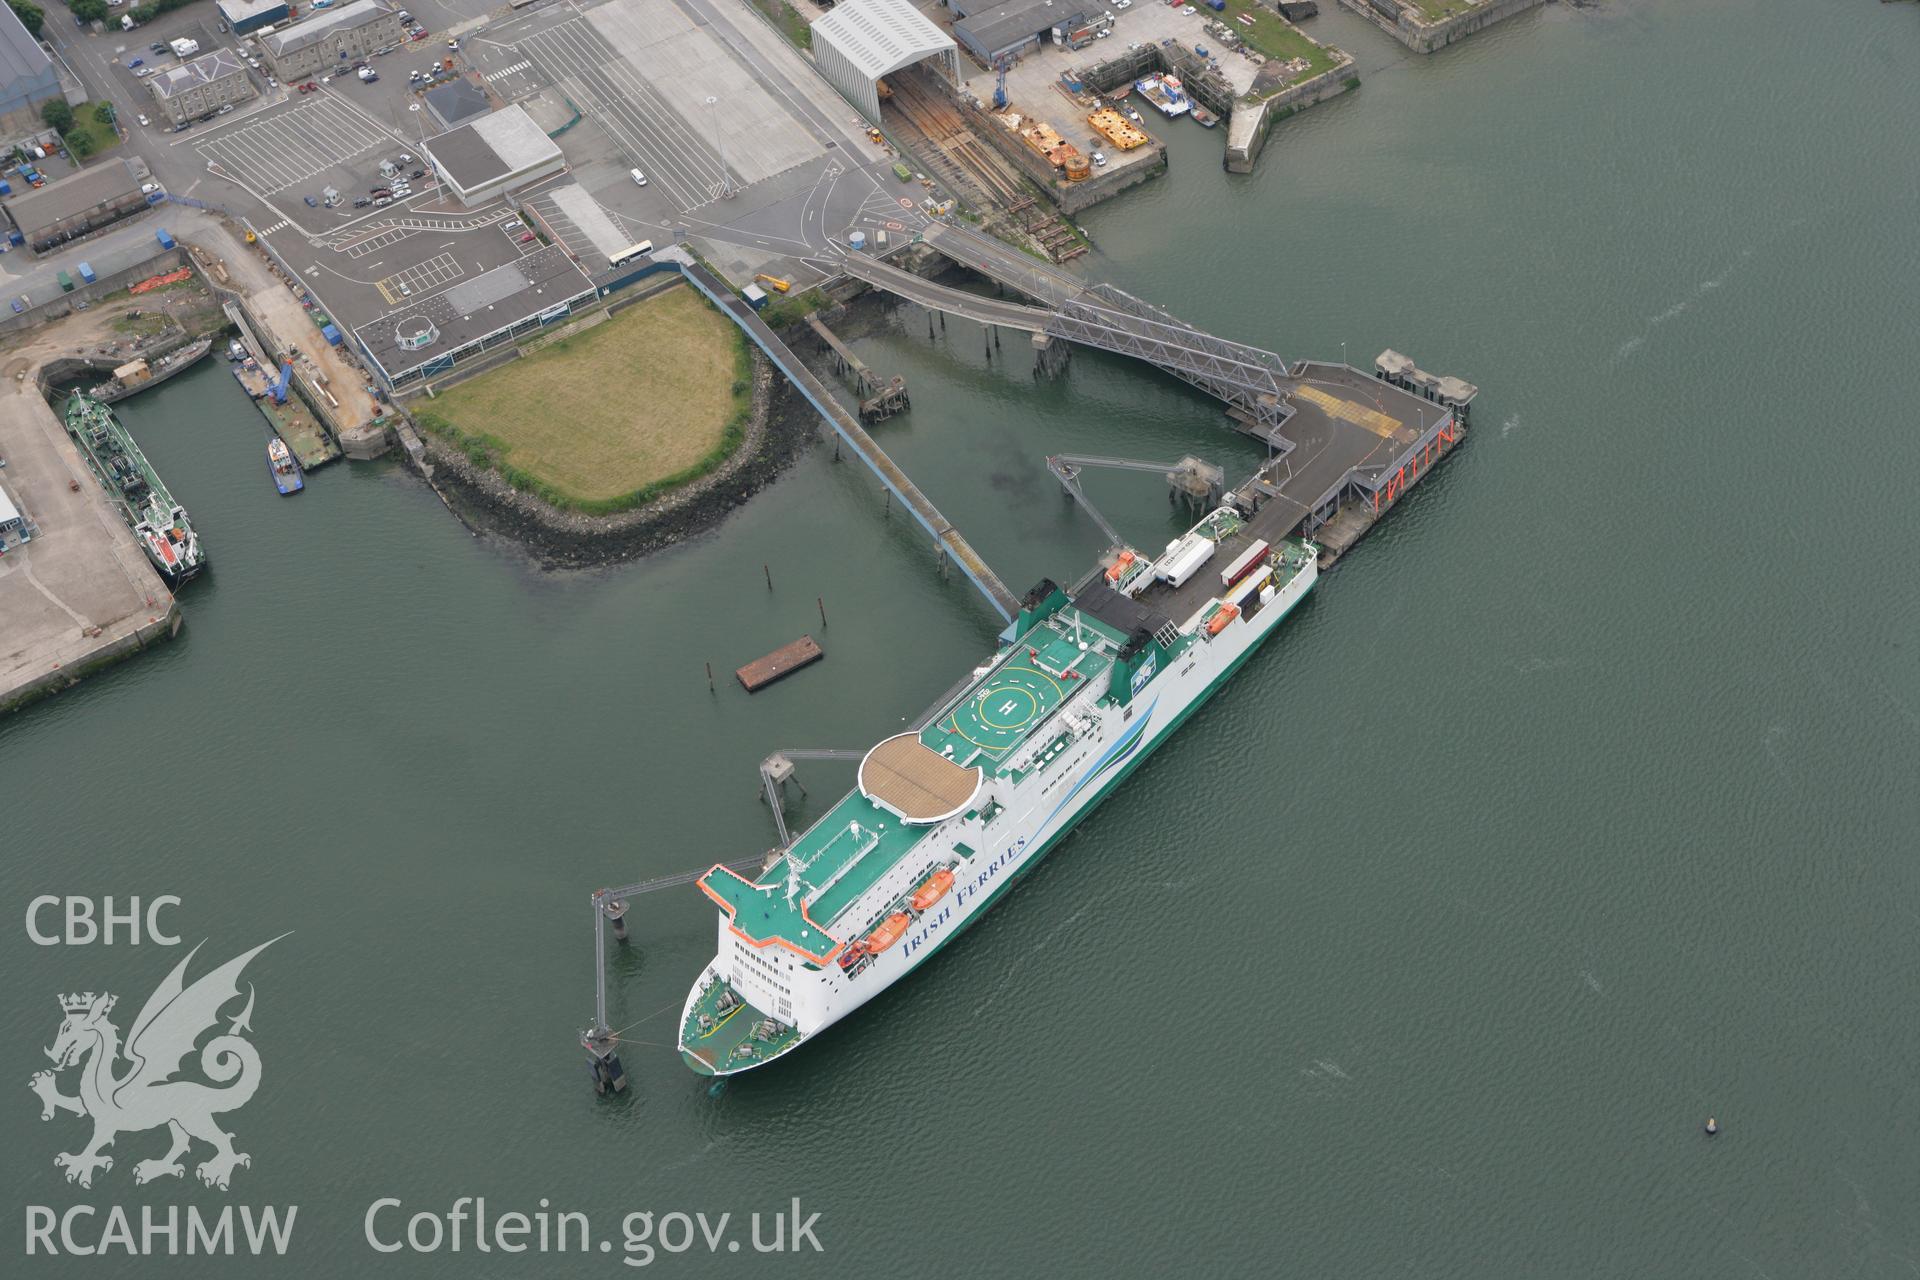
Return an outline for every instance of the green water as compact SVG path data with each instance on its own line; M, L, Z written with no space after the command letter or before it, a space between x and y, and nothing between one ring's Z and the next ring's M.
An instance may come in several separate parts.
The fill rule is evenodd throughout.
M0 723L7 856L0 878L5 1274L616 1276L623 1255L376 1254L361 1236L368 1204L390 1195L417 1211L484 1194L491 1210L582 1209L616 1246L627 1211L771 1212L799 1196L825 1252L659 1255L668 1274L1911 1276L1920 1264L1920 1033L1915 532L1914 332L1920 327L1920 13L1905 5L1613 1L1593 10L1553 5L1422 61L1337 10L1314 30L1360 56L1365 87L1282 125L1253 177L1223 175L1217 134L1171 129L1173 175L1083 218L1100 247L1086 266L1182 315L1296 357L1401 351L1482 385L1471 442L1329 576L1272 645L992 914L913 979L773 1069L710 1093L671 1053L673 1011L714 945L713 909L690 889L645 899L611 977L631 1096L596 1102L572 1037L591 1012L588 891L766 847L753 765L774 747L867 745L919 710L988 650L997 622L856 469L819 450L707 538L618 570L553 576L458 526L432 494L392 465L327 468L286 501L268 483L257 414L211 364L125 407L140 443L191 511L213 558L178 642ZM113 989L123 1031L180 949L34 947L22 927L37 894L180 895L169 921L213 963L289 929L253 966L262 1093L223 1121L253 1158L228 1191L131 1179L165 1137L128 1133L90 1192L66 1185L51 1160L85 1132L71 1115L43 1125L25 1083L57 1029L61 991ZM1058 450L1249 460L1207 401L1137 366L1080 352L1063 384L1035 384L1014 342L989 365L978 328L907 313L857 346L876 370L910 379L914 413L880 429L885 445L1015 586L1080 570L1099 541L1040 465ZM26 1259L26 1205L299 1205L286 1259ZM824 641L826 662L750 700L726 673L806 630ZM1143 542L1169 528L1152 478L1093 475L1088 487ZM813 765L804 817L851 780Z

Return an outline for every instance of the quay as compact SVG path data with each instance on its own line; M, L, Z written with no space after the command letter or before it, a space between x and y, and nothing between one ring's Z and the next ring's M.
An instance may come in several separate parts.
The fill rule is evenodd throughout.
M31 539L21 544L5 539L0 561L0 712L75 683L82 675L176 635L182 620L179 608L41 394L37 374L47 352L33 349L7 362L8 378L0 396L0 456L7 461L0 483L32 529Z

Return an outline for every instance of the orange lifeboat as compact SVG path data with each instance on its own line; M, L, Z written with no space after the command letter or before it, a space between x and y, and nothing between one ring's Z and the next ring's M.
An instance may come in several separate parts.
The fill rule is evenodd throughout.
M1131 550L1123 550L1113 565L1107 571L1106 576L1109 583L1117 583L1136 560L1136 553Z
M889 917L865 939L866 951L871 954L877 954L891 947L903 936L911 921L911 917L906 912L897 912Z
M948 893L954 882L954 876L951 870L943 868L937 871L917 888L911 899L911 905L915 911L924 912L934 905Z
M1240 615L1240 609L1235 605L1229 603L1223 605L1213 616L1209 621L1206 628L1209 635L1218 635L1228 625Z

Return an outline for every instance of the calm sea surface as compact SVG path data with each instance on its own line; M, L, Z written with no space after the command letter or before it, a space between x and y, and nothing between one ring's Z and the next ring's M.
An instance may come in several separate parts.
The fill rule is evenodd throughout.
M1401 351L1482 385L1471 442L1347 559L1245 671L988 918L911 980L778 1067L711 1092L671 1052L674 1012L714 945L714 910L691 888L642 900L611 980L631 1096L596 1102L573 1037L592 1011L589 891L766 847L754 763L776 747L867 745L916 713L991 647L996 621L856 468L819 449L709 537L610 572L553 576L454 522L434 495L392 464L330 468L283 501L264 474L259 417L215 364L128 405L125 417L203 531L215 569L187 590L181 640L1 723L0 1141L6 1274L134 1274L125 1262L22 1259L27 1205L299 1205L286 1259L151 1259L138 1275L618 1276L626 1212L773 1213L798 1197L825 1251L780 1259L695 1249L654 1260L668 1274L1910 1277L1920 1268L1920 635L1916 573L1920 296L1920 11L1863 0L1613 0L1545 8L1422 61L1339 10L1309 29L1357 53L1365 86L1282 126L1252 178L1221 173L1218 135L1171 128L1172 176L1087 215L1092 271L1206 325L1297 357ZM1016 343L989 365L980 329L904 312L859 350L915 396L882 440L1014 586L1079 572L1099 540L1042 469L1052 451L1250 461L1209 401L1139 366L1078 351L1064 383L1036 384ZM213 963L289 929L251 968L262 1094L224 1121L253 1159L228 1192L131 1180L165 1135L126 1134L91 1192L66 1185L51 1160L83 1137L74 1116L43 1124L25 1084L57 1029L61 991L115 990L122 1030L180 950L35 947L23 935L26 902L37 894L180 895L170 921ZM408 1214L484 1194L490 1211L585 1210L605 1255L375 1254L361 1235L368 1205L395 1196ZM806 630L824 640L826 663L750 701L723 673ZM1153 479L1100 473L1088 485L1123 527L1147 543L1171 528ZM848 770L811 766L809 815L851 783Z

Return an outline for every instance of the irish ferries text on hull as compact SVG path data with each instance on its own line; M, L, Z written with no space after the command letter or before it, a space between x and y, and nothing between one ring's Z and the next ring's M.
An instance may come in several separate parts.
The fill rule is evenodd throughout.
M885 739L859 765L858 785L754 880L717 865L699 881L720 908L717 955L688 993L679 1045L688 1065L701 1074L731 1075L783 1056L899 980L966 927L1222 684L1316 583L1316 548L1293 540L1274 547L1251 537L1231 508L1220 508L1170 545L1156 561L1125 550L1071 593L1046 580L1029 593L1000 650L921 729Z

